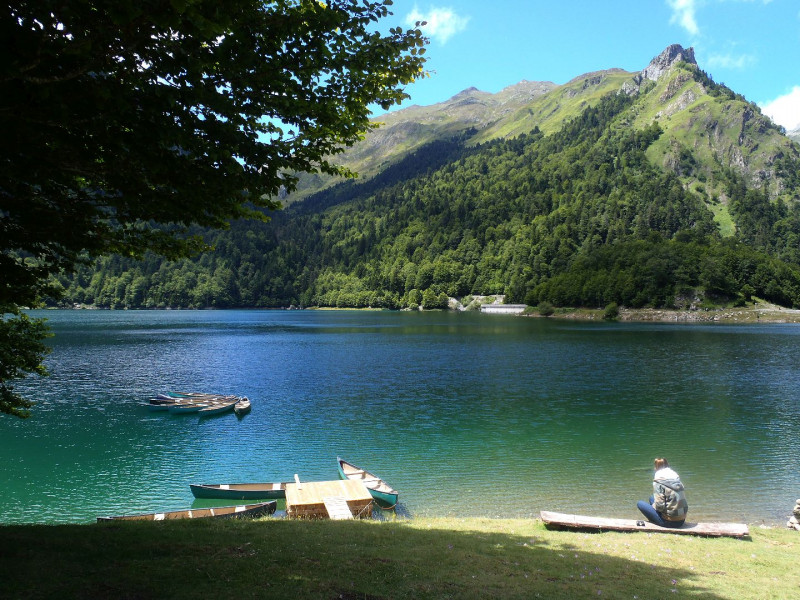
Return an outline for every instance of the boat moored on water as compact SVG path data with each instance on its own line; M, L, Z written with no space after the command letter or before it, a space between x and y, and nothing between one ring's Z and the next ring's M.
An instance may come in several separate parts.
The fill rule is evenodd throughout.
M115 516L97 517L97 522L102 522L118 520L147 521L159 521L179 519L218 518L239 518L244 517L253 518L267 516L274 513L278 502L272 501L253 504L233 506L181 510L164 512Z
M277 482L275 483L241 483L219 484L190 484L191 491L195 498L202 499L242 499L246 500L255 499L285 499L287 482Z
M209 404L196 402L198 403L178 403L169 405L167 410L172 414L182 414L197 413L201 410L210 406Z
M198 413L202 416L220 414L233 409L238 403L248 398L231 395L212 394L188 392L169 392L165 394L159 394L149 399L146 405L149 411L165 411L176 414Z
M342 459L337 456L337 465L340 478L360 481L366 486L373 498L381 508L388 509L394 508L398 502L399 492L390 486L381 478Z
M233 396L222 394L196 393L169 392L165 394L160 393L149 399L149 403L154 404L168 404L186 402L193 402L221 398L232 398Z
M233 400L217 401L210 401L205 408L200 409L197 413L201 416L209 416L224 413L234 409L234 408L239 399L231 399Z
M234 413L240 416L250 412L251 408L251 402L247 397L243 397L238 400L234 406Z
M199 399L177 399L166 401L155 398L150 400L144 405L151 411L168 411L173 407L179 407L201 405L206 406L209 402L215 400L211 398L201 400Z

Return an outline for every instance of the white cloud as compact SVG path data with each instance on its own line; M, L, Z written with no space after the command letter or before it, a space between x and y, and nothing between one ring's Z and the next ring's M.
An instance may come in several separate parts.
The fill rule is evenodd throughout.
M417 21L425 21L427 24L422 28L424 33L431 38L443 44L447 42L453 35L464 30L469 20L469 17L463 17L456 14L452 8L445 8L431 7L427 13L423 13L415 6L411 13L406 16L406 23L412 27Z
M699 28L696 19L697 0L667 0L667 4L672 8L673 14L670 23L677 23L682 27L690 34L695 36L699 34Z
M672 9L672 16L669 23L677 23L693 36L699 36L700 30L696 16L698 10L709 4L709 0L666 0L667 5ZM759 2L766 6L774 0L717 0L717 3L722 4L733 2L742 2L746 3L755 2Z
M790 131L795 129L800 128L800 86L794 86L792 91L769 102L762 104L762 109L776 124L781 125Z
M709 56L706 63L709 68L738 69L743 69L753 65L757 62L754 56L746 54L735 56L731 54L714 54Z

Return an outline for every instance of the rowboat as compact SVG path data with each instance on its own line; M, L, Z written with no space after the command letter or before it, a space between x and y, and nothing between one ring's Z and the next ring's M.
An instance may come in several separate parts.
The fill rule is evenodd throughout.
M116 516L98 517L96 522L103 522L117 520L152 521L160 521L178 519L217 518L238 518L243 517L254 518L274 514L278 503L274 501L245 505L181 510L166 512Z
M159 393L147 401L151 404L164 404L183 403L200 402L212 400L224 400L239 399L234 395L199 393L178 393L170 392L166 394Z
M199 404L205 404L210 401L210 399L206 400L194 399L175 399L167 400L156 398L151 398L146 405L149 411L167 411L174 406L189 406Z
M398 501L399 492L391 487L383 480L377 476L358 467L338 457L337 458L337 463L339 475L341 479L345 479L361 481L368 489L373 498L381 508L390 509L395 507Z
M204 403L176 403L168 405L168 411L172 414L181 414L196 413L211 405Z
M234 409L235 404L238 402L238 399L233 399L220 402L216 401L210 401L205 408L201 408L197 413L201 416L209 416L223 413Z
M226 395L213 393L189 392L169 392L166 394L159 394L160 397L175 399L195 399L216 398L227 397Z
M243 483L221 484L190 484L191 491L195 498L211 498L216 499L220 498L229 499L281 499L285 498L286 482L279 482L277 483Z
M251 411L251 405L250 400L246 397L242 397L234 406L234 412L238 415L243 415Z
M167 404L178 402L187 402L218 398L226 397L220 394L214 394L192 393L188 394L180 393L170 393L164 394L158 394L149 400L150 403Z
M168 411L174 414L201 412L206 409L212 409L202 413L206 415L224 412L233 406L241 398L231 395L224 395L197 393L171 392L167 394L160 394L148 400L147 407L149 411ZM221 406L230 402L230 406Z

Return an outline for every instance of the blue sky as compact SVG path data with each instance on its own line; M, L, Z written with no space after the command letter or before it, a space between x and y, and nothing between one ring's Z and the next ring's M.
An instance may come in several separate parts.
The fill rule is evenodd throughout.
M586 72L617 67L634 72L643 69L651 59L672 43L694 47L699 67L746 98L759 104L776 122L790 129L800 126L800 0L440 0L395 0L389 24L410 27L416 19L429 21L423 30L431 40L427 49L429 77L406 88L412 99L403 104L429 105L440 102L471 86L493 93L524 79L562 84Z

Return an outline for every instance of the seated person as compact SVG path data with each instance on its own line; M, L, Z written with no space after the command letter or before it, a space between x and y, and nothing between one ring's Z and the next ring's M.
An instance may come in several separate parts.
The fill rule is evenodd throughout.
M653 482L654 493L649 499L649 503L640 500L636 505L639 509L650 522L663 527L679 528L684 524L688 510L688 504L686 498L685 489L678 474L670 468L666 458L656 458L654 462L655 472Z

